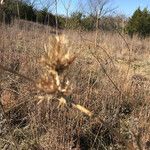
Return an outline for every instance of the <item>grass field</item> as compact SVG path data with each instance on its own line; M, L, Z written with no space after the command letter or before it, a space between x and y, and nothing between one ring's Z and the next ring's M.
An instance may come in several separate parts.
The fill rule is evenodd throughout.
M121 36L118 32L114 33L99 31L97 39L95 32L67 31L58 31L66 36L69 41L66 47L59 47L69 51L70 55L77 57L64 72L63 77L68 79L70 83L71 91L66 97L69 105L57 108L59 104L56 99L59 94L57 92L52 95L51 99L39 101L36 97L48 95L41 90L37 90L33 85L33 83L21 77L7 71L0 69L0 97L3 105L1 109L3 108L0 118L0 149L39 150L117 150L146 150L150 149L150 69L150 47L149 38L144 39L140 39L136 36L132 39L126 35ZM0 25L0 64L6 68L23 75L35 81L44 73L42 67L39 62L40 58L44 55L44 47L50 48L56 31L52 28L34 23L26 22L20 20L11 25ZM81 105L91 111L92 116L89 116L81 111L73 107L72 103Z

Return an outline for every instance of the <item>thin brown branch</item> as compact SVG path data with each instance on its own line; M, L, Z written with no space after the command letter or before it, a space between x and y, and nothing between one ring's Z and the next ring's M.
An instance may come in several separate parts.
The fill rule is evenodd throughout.
M98 47L103 50L107 57L109 58L113 65L114 68L115 66L114 61L113 60L109 53L107 51L109 50L107 50L103 47L98 44L96 44L96 47ZM90 44L94 45L94 43L90 40L85 38L80 34L81 39L86 41L90 42Z
M17 72L5 67L0 64L0 69L4 71L8 71L8 72L16 75L29 81L34 82L34 80L32 80L32 79L21 74Z
M98 57L97 59L97 56L92 52L91 51L92 56L96 59L100 66L101 66L102 70L104 73L108 78L113 85L118 91L122 96L122 91L118 88L117 84L113 81L107 72L105 68L101 62L100 61Z

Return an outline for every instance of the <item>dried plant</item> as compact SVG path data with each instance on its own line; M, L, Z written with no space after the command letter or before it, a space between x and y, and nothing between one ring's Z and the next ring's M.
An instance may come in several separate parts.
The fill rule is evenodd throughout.
M77 109L89 116L92 116L92 112L91 112L82 106L78 104L76 104L72 102L67 101L66 97L70 95L71 93L71 85L69 81L66 76L65 71L75 59L76 58L75 56L71 56L68 46L68 42L67 38L63 35L60 36L52 37L48 40L51 42L47 45L45 45L45 53L38 62L41 64L41 72L42 72L38 79L36 80L35 81L17 72L10 69L6 68L1 65L0 66L1 69L5 71L9 71L10 72L26 79L33 82L34 83L36 88L39 92L43 92L46 96L36 96L39 100L38 104L40 104L44 99L49 100L53 98L54 96L59 102L59 107L63 105L67 105L67 103Z
M66 39L63 37L57 37L50 40L50 43L47 48L47 46L45 46L45 55L43 56L42 57L40 61L42 69L43 69L43 73L41 77L36 84L39 89L47 93L48 94L52 94L58 92L62 92L60 93L64 94L68 92L69 82L67 78L65 82L65 79L64 74L63 74L66 68L68 68L70 64L74 61L75 57L76 56L70 56L69 51L66 50L64 46L66 44L64 40Z
M45 55L41 57L40 61L42 70L43 70L43 73L39 78L36 83L36 86L39 90L44 92L50 96L45 96L48 98L46 99L51 99L53 96L57 94L59 102L59 106L63 105L67 105L67 103L70 103L73 107L78 109L88 115L91 116L92 114L90 111L78 104L78 105L75 104L66 100L66 97L70 95L71 93L71 85L64 72L76 58L75 56L71 56L68 45L68 41L66 37L64 35L58 36L51 38L50 37L50 41L49 45L45 45ZM39 103L43 101L45 98L40 96L40 101Z

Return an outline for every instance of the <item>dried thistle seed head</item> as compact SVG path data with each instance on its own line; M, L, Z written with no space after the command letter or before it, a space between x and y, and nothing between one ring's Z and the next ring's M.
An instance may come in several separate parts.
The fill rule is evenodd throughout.
M39 80L39 83L36 84L36 86L39 90L50 94L54 94L57 90L57 86L54 84L52 84L54 83L50 81L48 82L43 81Z
M74 61L75 57L70 55L67 45L68 44L68 40L64 37L66 36L57 36L50 39L50 43L49 44L44 46L45 50L45 55L42 56L40 61L42 65L41 69L43 70L43 74L41 75L37 81L36 86L39 90L47 94L54 95L56 94L59 98L61 96L62 98L58 101L60 101L60 105L64 103L65 103L63 97L65 97L71 94L72 88L71 88L69 80L68 80L64 71L70 64Z
M57 73L58 72L52 71L48 71L50 72L45 72L45 73L44 75L40 75L42 76L37 80L36 87L40 90L50 94L52 94L58 91L59 82L61 82L56 80L59 80Z
M71 56L68 49L67 44L68 46L68 41L66 37L63 34L62 36L58 36L51 38L50 39L50 43L46 46L45 44L44 48L45 46L45 54L41 59L40 61L42 65L48 67L50 69L52 69L58 72L59 73L61 73L74 61L75 57L76 56Z

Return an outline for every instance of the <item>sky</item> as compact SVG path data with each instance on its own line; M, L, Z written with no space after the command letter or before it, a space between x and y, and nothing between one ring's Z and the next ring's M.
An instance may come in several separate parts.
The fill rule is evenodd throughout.
M115 8L116 13L121 14L123 14L128 17L132 16L133 12L139 7L142 9L146 7L150 8L150 0L110 0L111 4L112 7ZM69 12L71 13L72 12L78 10L80 10L81 4L82 3L83 10L86 6L86 2L87 4L88 0L65 0L58 0L58 13L61 14L66 14L66 10L64 9L64 5L67 6L68 2L71 1L70 4ZM65 3L63 4L62 5L62 1Z
M114 0L114 6L117 6L117 10L118 12L126 15L127 16L131 16L135 10L139 7L142 9L146 7L150 8L150 0Z

